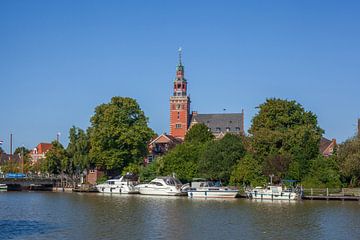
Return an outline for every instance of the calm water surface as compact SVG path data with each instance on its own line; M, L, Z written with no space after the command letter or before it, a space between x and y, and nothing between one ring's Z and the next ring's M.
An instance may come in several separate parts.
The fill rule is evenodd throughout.
M189 199L185 197L158 197L135 195L116 195L65 193L23 192L1 192L0 197L0 239L360 239L360 202L307 201L293 202L257 202L244 199L226 200L203 200Z

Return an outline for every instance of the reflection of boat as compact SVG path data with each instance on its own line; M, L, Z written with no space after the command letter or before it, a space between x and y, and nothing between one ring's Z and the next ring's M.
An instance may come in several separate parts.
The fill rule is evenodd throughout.
M7 191L7 185L5 184L0 184L0 191Z
M247 196L252 199L273 200L295 200L300 199L300 193L296 192L291 189L287 189L283 190L284 189L280 186L274 186L270 185L265 188L259 187L255 188L246 192Z
M169 176L165 177L158 177L152 180L150 183L137 185L136 188L139 190L140 194L149 195L163 195L168 196L183 195L183 192L181 191L182 183L177 179L173 177Z
M133 175L127 175L123 176L119 177L121 178L107 180L105 183L96 185L96 189L100 192L105 193L125 193L130 194L135 193L139 193L139 191L134 187L137 183L136 177Z
M212 181L208 181L204 179L194 179L191 183L191 187L187 190L188 196L192 198L235 198L238 193L238 190L225 187L216 186L216 184Z

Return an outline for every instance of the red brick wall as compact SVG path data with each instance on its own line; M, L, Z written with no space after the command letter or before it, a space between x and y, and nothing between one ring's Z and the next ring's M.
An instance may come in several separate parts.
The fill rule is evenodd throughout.
M179 138L184 139L185 136L188 128L189 118L189 114L190 102L188 98L189 97L171 97L170 100L170 134L171 136ZM177 124L181 124L181 128L176 128Z
M104 176L104 172L99 170L90 170L87 176L86 177L86 182L90 183L91 184L96 184L97 180L103 176Z

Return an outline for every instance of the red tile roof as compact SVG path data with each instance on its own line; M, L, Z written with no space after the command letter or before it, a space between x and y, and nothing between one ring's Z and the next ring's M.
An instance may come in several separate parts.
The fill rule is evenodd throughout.
M39 144L38 144L36 148L37 148L38 154L42 154L47 152L48 151L52 148L52 144L50 143L41 143Z

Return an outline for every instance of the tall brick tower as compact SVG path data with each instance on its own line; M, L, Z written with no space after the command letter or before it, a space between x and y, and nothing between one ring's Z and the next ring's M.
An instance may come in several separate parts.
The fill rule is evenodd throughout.
M190 115L190 98L187 94L187 82L184 76L184 67L182 64L182 52L180 47L179 52L179 63L176 69L176 77L174 81L173 92L173 96L170 97L170 134L174 137L184 139L186 133L189 125Z

